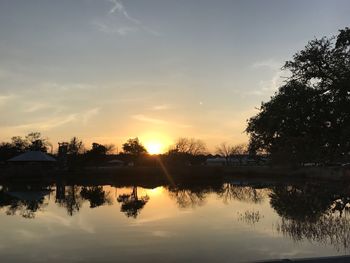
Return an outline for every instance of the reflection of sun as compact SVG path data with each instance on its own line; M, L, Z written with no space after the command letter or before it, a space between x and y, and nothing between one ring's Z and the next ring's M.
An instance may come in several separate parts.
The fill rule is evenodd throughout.
M162 153L162 149L163 147L161 143L160 142L150 141L151 142L147 142L145 143L146 151L147 149L148 153L153 154L158 154Z
M162 194L163 191L163 187L158 187L151 189L147 189L147 194L153 196Z

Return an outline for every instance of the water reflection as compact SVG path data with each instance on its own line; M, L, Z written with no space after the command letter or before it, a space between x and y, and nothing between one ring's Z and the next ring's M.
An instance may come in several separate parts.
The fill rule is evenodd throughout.
M0 191L0 207L5 209L5 213L8 215L14 215L18 214L25 218L34 218L36 212L41 211L48 205L48 201L44 197L49 194L51 190L44 188L36 188L32 189L23 187L21 188L12 189L4 187L2 187Z
M93 186L91 187L82 187L80 194L82 198L89 201L90 203L90 208L93 208L105 205L106 204L111 205L113 202L109 191L104 190L102 186Z
M349 235L350 217L349 209L350 203L350 195L349 188L344 186L328 187L316 184L307 183L302 185L284 186L274 187L270 197L270 201L271 205L281 217L280 221L277 225L277 231L289 237L298 242L306 239L310 241L333 245L338 250L342 249L346 250L349 248L350 234Z
M139 197L138 194L137 186L133 186L135 187L132 187L132 192L129 194L122 194L118 196L117 201L122 204L121 205L121 212L125 213L127 217L131 217L136 218L139 214L141 210L145 205L148 202L149 198L147 195Z
M84 200L83 199L80 193L81 193L81 188L80 186L72 185L68 186L62 185L58 185L56 189L56 197L55 201L59 206L64 207L67 211L68 216L72 216L79 211L82 206Z
M226 204L230 201L234 200L251 203L261 203L264 199L266 197L266 193L267 192L262 189L257 189L253 187L249 186L241 186L228 183L222 185L222 187L219 193L218 192L219 197L221 197Z
M231 224L234 225L233 216L238 214L238 221L242 224L256 227L261 223L274 228L283 237L298 243L307 240L315 243L333 247L337 250L345 250L349 249L350 233L349 229L350 223L350 188L343 184L326 185L309 182L304 182L300 184L273 184L268 187L261 187L255 184L226 183L206 185L181 184L169 186L164 186L158 194L158 199L168 199L179 209L207 208L207 203L219 200L224 210L224 214L234 213L231 218ZM106 206L118 206L119 210L129 218L138 219L142 210L146 211L147 204L151 202L155 192L135 185L130 187L121 186L117 187L97 185L86 185L66 184L61 182L51 185L6 185L0 186L0 210L4 211L5 215L18 215L27 219L35 219L39 211L44 217L46 210L52 202L59 208L64 208L68 216L72 217L83 210ZM157 217L158 210L154 209L143 213ZM219 220L225 221L229 217L223 217Z
M181 208L194 208L198 206L201 206L205 204L205 200L208 193L208 189L202 189L198 188L188 189L174 187L170 187L172 188L169 188L169 196L174 199L176 200L177 205Z

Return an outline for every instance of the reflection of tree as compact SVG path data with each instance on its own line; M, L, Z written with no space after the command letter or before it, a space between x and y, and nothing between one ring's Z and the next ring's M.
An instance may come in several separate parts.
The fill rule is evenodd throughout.
M66 186L58 185L56 188L56 203L65 208L66 208L68 215L72 216L75 213L79 211L82 205L83 201L80 194L80 189L81 187L74 185L70 186Z
M316 220L330 207L331 203L331 196L330 191L323 187L318 187L315 185L305 184L302 186L279 186L274 188L270 195L270 201L271 205L281 217L289 219L308 221Z
M36 212L42 210L47 204L45 201L45 196L46 192L19 192L7 193L2 190L0 192L0 207L7 207L6 214L9 215L14 215L18 213L25 218L34 218ZM33 195L37 198L26 198L26 193L30 193L33 197Z
M205 201L207 194L207 190L199 188L193 189L192 189L191 189L169 188L169 193L170 197L174 198L181 209L182 208L186 208L191 207L193 208L197 206L202 206L205 202Z
M138 197L137 188L135 185L132 190L131 194L123 194L118 196L117 201L120 203L122 203L121 207L121 211L125 213L127 217L131 217L135 218L139 215L140 211L145 205L148 202L149 198L146 194L146 196Z
M81 197L84 199L89 201L90 203L90 208L93 208L104 205L105 204L110 204L113 202L112 201L109 195L110 193L105 191L102 186L94 186L90 187L83 187L80 193Z
M261 203L265 197L264 190L260 189L256 189L252 187L248 186L238 186L228 183L222 185L222 188L218 194L220 198L222 198L226 204L228 201L235 200L242 201L252 203Z
M246 224L250 225L254 225L259 222L261 218L263 218L259 211L256 211L246 210L244 214L242 213L239 214L239 220L246 223Z
M308 184L300 186L289 186L275 187L270 195L271 199L270 201L271 205L282 218L280 223L277 226L277 230L283 234L291 238L295 241L300 241L304 239L332 245L338 250L348 248L350 239L349 224L350 224L349 201L348 189L341 187L334 188Z
M342 217L329 213L331 214L322 215L318 220L313 222L307 221L290 220L286 219L282 219L280 224L277 225L277 230L286 236L290 237L295 241L301 241L305 239L312 241L318 242L324 244L329 244L334 246L338 250L344 249L345 250L349 248L350 237L350 233L349 229L350 219L348 216Z

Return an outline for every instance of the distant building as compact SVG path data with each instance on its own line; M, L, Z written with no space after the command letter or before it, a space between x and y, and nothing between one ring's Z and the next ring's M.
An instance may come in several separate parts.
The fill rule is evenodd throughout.
M13 164L24 165L53 165L56 161L56 159L43 152L39 151L29 151L24 153L10 159L6 162Z
M123 166L125 165L124 161L118 160L119 159L114 159L109 161L106 163L110 166Z
M233 156L226 158L222 157L208 158L206 161L206 165L213 166L241 166L258 165L262 165L267 163L268 162L268 158L266 156L262 156L254 157L247 155L233 155Z
M221 157L218 157L214 158L208 158L206 161L206 165L213 166L223 166L227 165L227 161L226 158Z

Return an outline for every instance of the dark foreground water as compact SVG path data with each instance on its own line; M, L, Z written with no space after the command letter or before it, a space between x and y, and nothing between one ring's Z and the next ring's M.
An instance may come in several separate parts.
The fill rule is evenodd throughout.
M296 184L281 184L275 185L247 184L242 181L221 184L162 186L150 189L137 186L119 187L104 185L87 186L58 184L48 185L22 184L0 185L0 262L236 262L268 259L324 256L349 254L350 228L350 217L348 207L350 188L343 184L331 185L327 183L317 183L303 182Z

